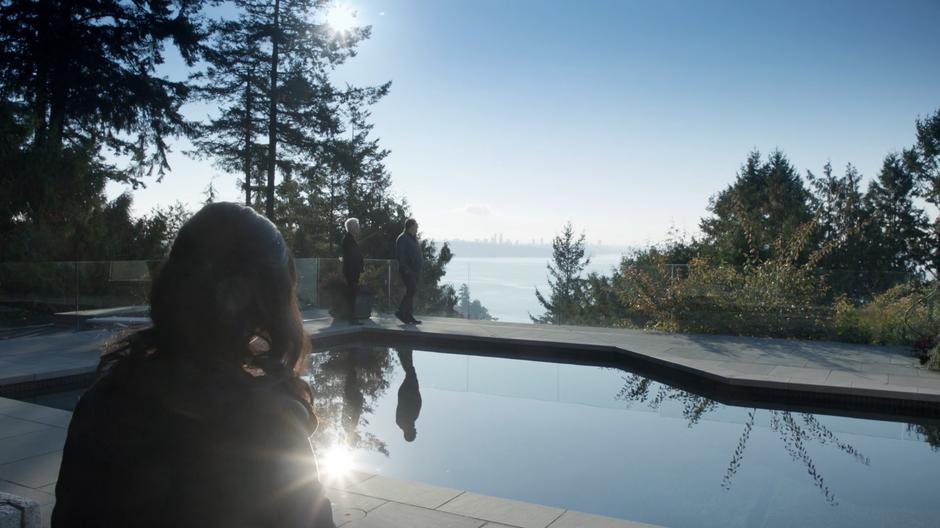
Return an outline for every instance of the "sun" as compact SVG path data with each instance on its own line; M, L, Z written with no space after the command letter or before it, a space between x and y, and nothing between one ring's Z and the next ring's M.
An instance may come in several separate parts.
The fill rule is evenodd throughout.
M356 26L356 12L347 5L341 4L334 4L326 11L326 23L336 32L340 33L349 31Z

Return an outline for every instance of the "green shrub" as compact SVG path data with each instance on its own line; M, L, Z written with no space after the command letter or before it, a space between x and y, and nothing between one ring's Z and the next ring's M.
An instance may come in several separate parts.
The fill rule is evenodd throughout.
M610 284L625 307L624 325L645 327L665 331L676 331L790 337L822 337L827 334L832 308L822 302L827 290L824 280L805 267L779 262L771 262L740 268L728 265L711 265L701 259L692 259L684 273L679 273L664 261L641 267L624 264Z
M878 294L871 300L856 307L843 298L836 299L832 328L834 337L844 340L877 344L911 345L917 340L923 337L940 335L940 312L931 311L931 293L937 286L914 281L898 285L882 293Z
M927 354L927 360L925 364L929 369L934 370L940 370L940 344L933 347Z

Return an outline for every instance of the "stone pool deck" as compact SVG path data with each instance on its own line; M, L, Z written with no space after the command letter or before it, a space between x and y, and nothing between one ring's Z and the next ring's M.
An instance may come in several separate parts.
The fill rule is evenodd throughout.
M304 322L316 349L359 343L417 348L469 350L477 354L618 366L730 404L788 402L816 409L870 407L869 416L901 414L940 417L940 373L922 368L908 350L898 347L763 338L659 333L637 330L472 321L461 319L427 317L423 326L404 325L392 318L376 317L362 326L352 326L321 316ZM114 335L109 330L94 330L0 340L0 392L19 385L94 372L101 346Z
M501 498L365 473L355 473L342 479L323 478L328 497L333 501L336 525L347 528L641 528L649 525ZM44 526L48 526L55 499L55 487L68 425L72 413L0 397L0 492L9 493L34 500L39 504Z

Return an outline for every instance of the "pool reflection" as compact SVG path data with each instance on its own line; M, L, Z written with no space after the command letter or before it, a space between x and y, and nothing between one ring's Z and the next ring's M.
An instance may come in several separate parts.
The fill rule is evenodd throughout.
M925 442L936 450L940 444L940 427L931 422L905 424L760 408L730 406L617 369L414 351L408 348L353 347L314 354L310 374L321 424L315 438L322 457L335 458L331 446L344 445L352 469L575 509L669 525L688 525L707 506L717 525L749 525L761 518L795 520L795 514L815 516L815 525L843 525L866 520L862 513L845 514L860 506L874 510L886 506L868 497L890 483L891 493L931 514L940 513L920 504L921 491L937 483L938 458L923 453L910 441ZM765 511L768 499L799 507ZM735 511L748 513L743 524L732 518ZM677 493L686 497L681 507L671 502ZM418 440L419 416L423 435Z
M396 423L402 431L404 439L409 442L413 442L417 435L416 422L419 416L422 404L417 375L413 362L413 350L406 348L395 348L405 375L398 392L398 399L396 409Z

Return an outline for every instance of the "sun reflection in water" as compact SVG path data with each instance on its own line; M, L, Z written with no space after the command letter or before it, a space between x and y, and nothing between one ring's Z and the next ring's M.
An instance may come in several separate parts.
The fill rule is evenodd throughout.
M354 469L354 459L352 450L348 447L342 444L336 444L320 452L319 457L319 467L321 476L324 480L335 481L342 481L347 479L351 474Z

